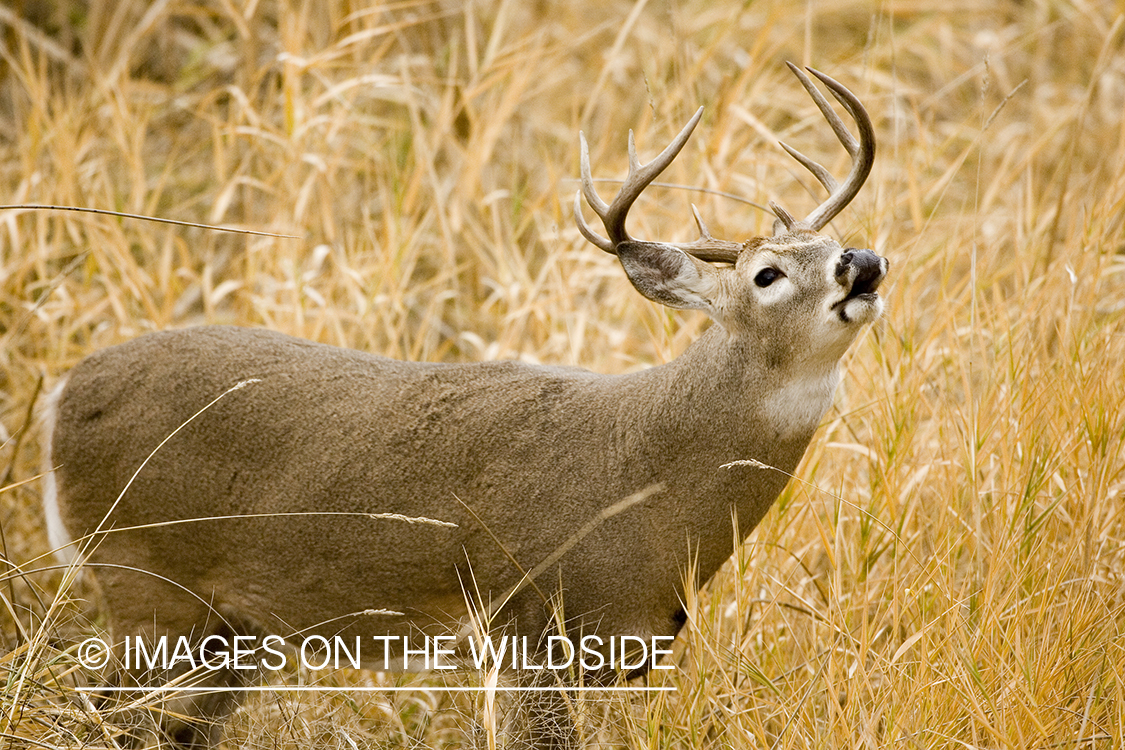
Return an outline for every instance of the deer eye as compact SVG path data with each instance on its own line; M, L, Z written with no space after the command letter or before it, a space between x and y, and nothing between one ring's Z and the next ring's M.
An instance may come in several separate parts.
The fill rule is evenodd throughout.
M754 278L754 283L761 288L769 287L772 283L783 275L777 268L767 267L759 271Z

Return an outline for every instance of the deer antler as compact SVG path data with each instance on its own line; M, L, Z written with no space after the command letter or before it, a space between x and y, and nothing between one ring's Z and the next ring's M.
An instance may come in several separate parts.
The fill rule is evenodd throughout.
M607 252L615 254L617 245L623 242L635 241L626 231L625 222L629 209L643 191L674 159L685 145L701 116L703 109L701 106L681 131L661 153L647 164L641 165L637 157L633 134L630 130L628 145L629 167L628 176L611 204L606 204L596 192L591 174L587 142L580 132L582 190L575 195L574 211L576 223L583 236L593 244ZM714 238L709 234L693 205L693 210L701 238L691 243L667 243L705 261L734 263L743 244ZM608 239L599 235L591 229L582 216L581 201L582 195L600 218L608 235Z
M770 206L787 231L798 229L820 230L853 200L871 171L875 152L875 140L873 127L868 114L862 104L846 87L822 72L809 68L809 72L822 82L856 122L859 133L859 141L854 137L810 78L796 66L787 62L788 67L795 74L814 101L853 161L851 171L842 185L838 185L825 168L784 143L780 145L814 176L830 193L829 197L804 219L798 222L784 209L771 201Z
M841 186L825 168L784 143L782 147L813 175L830 193L829 197L804 219L799 221L772 200L770 206L786 231L803 230L819 231L855 197L871 170L875 151L874 130L867 112L857 98L844 86L825 74L810 68L809 72L822 82L856 122L859 133L858 142L810 78L792 63L787 63L814 101L853 160L851 171ZM633 134L630 130L628 144L629 170L627 178L611 204L606 204L597 193L592 179L586 138L580 133L582 188L575 196L574 211L577 226L584 237L599 248L614 254L619 243L635 241L625 229L626 217L635 200L674 159L683 148L703 113L701 107L668 146L653 160L642 166L637 158ZM743 244L713 237L701 220L695 205L691 208L701 236L691 243L666 243L705 261L731 263L736 261ZM597 235L584 220L581 209L582 195L601 220L609 238Z

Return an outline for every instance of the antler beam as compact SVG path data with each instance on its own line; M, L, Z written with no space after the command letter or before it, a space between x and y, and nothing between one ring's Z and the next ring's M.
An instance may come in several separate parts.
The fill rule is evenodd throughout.
M583 236L593 244L607 252L616 254L617 244L635 241L624 228L628 212L637 198L674 159L683 148L700 119L703 110L701 106L681 131L661 153L647 164L641 165L637 157L633 133L630 129L628 145L629 169L627 178L611 204L606 204L597 193L592 179L587 142L584 135L580 133L582 188L575 196L574 209L576 223ZM705 261L734 263L743 245L711 237L693 205L693 210L701 238L691 243L668 243ZM583 219L580 200L583 196L601 220L609 238L598 235Z
M788 66L809 94L852 159L852 168L843 184L839 185L824 167L784 143L782 147L813 175L830 193L829 197L804 219L798 222L785 210L771 202L771 207L787 230L804 229L819 231L855 198L871 170L875 153L875 139L873 126L866 110L855 95L832 77L809 67L808 72L821 81L855 121L859 132L858 142L820 91L804 71L787 61Z

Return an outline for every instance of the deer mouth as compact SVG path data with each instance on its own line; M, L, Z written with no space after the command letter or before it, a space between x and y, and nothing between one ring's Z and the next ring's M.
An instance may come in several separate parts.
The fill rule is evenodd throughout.
M877 292L870 291L859 293L851 293L846 297L833 304L831 308L841 322L845 324L857 324L862 325L874 321L882 314L882 301Z

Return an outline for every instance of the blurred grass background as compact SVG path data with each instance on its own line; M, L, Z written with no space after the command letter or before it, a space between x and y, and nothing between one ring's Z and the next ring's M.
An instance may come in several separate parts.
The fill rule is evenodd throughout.
M641 238L692 239L691 201L717 236L739 239L770 231L769 199L802 216L823 197L776 143L783 139L842 175L848 159L783 62L810 64L843 81L866 103L880 139L876 166L864 191L826 231L891 258L887 316L849 352L844 383L795 480L750 540L691 606L673 672L652 678L677 692L584 700L579 719L592 742L631 748L1121 748L1125 714L1125 42L1122 1L1051 0L714 3L702 0L300 2L19 0L0 7L0 202L95 207L297 235L296 239L254 237L107 217L43 211L0 210L0 473L0 746L112 747L117 735L76 694L72 643L99 630L94 586L64 582L52 565L39 506L39 456L29 413L38 393L89 352L150 330L204 323L254 325L402 358L441 362L510 358L620 372L673 359L707 324L702 314L669 312L636 295L613 258L584 243L571 221L580 128L588 136L596 176L621 178L626 168L626 131L634 129L642 159L654 154L702 104L705 120L662 181L690 187L649 189L629 224ZM464 747L481 698L438 693L297 695L257 695L227 728L231 748ZM423 679L340 672L338 685L427 684Z

